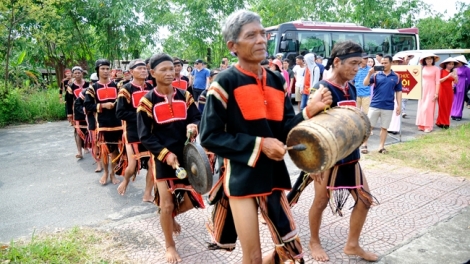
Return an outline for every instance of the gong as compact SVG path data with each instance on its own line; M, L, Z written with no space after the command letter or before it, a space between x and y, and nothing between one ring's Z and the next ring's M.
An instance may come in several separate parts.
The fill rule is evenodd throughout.
M197 142L192 142L185 145L183 154L184 158L184 167L187 172L187 176L190 183L195 191L201 194L205 194L211 190L213 182L213 178L212 171L208 157L204 149Z

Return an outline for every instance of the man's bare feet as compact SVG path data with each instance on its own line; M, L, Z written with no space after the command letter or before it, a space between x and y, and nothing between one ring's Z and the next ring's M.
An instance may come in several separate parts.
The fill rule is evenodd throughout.
M97 166L95 170L96 173L98 173L102 171L102 167L100 162L97 162Z
M325 262L329 261L329 257L328 256L322 247L320 243L318 243L310 241L309 246L309 250L310 248L312 258L316 260L316 261Z
M112 173L110 176L112 183L115 185L121 182L120 181L120 180L116 178L114 174Z
M378 260L378 256L374 253L372 252L366 251L359 246L355 247L351 247L346 245L343 250L344 253L348 255L356 255L368 261L374 262Z
M126 191L129 181L130 180L127 180L124 176L124 178L120 185L118 186L117 191L120 195L124 195Z
M82 159L83 157L83 155L81 154L77 154L74 156L78 159Z
M107 184L107 180L108 176L106 173L104 173L99 181L100 184L105 185Z
M166 252L165 257L167 262L170 263L176 263L182 261L181 257L179 255L176 250L175 246L168 246Z
M179 235L181 232L181 227L179 223L173 218L173 232L175 235Z
M153 203L155 199L154 196L153 196L150 194L146 194L144 193L142 201L145 202Z

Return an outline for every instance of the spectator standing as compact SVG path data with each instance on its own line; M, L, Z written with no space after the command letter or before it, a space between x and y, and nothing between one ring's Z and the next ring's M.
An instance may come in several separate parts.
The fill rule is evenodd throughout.
M375 65L375 60L374 58L369 56L367 62L367 66L371 68L373 68ZM373 96L373 90L374 84L371 84L369 85L370 89L370 98L374 97Z
M377 66L381 66L382 65L381 62L383 57L383 53L377 53L375 59L376 57L376 64Z
M209 84L210 71L205 68L202 60L198 59L195 63L195 68L191 74L191 83L193 88L193 92L194 100L198 100L199 95L206 89Z
M288 78L288 88L287 92L289 99L290 97L293 89L294 83L294 73L289 67L289 59L284 59L283 62L283 70L287 72L289 77Z
M321 56L317 56L315 62L316 60L316 63L320 70L320 80L322 80L323 75L325 68L323 65L323 57Z
M357 107L361 109L367 116L369 108L370 104L370 87L363 84L364 81L371 67L367 66L368 56L366 55L362 57L361 65L360 63L358 70L358 71L354 79L354 86L356 87L357 95Z
M304 82L304 86L302 94L302 98L301 103L300 110L302 110L306 107L308 99L308 98L313 87L320 79L320 70L316 63L315 62L315 57L316 57L314 53L309 53L305 55L306 69Z
M401 120L400 115L398 115L392 114L392 118L390 124L388 128L388 132L392 134L397 134L400 132L401 126ZM396 57L396 56L392 58L392 66L395 65L400 65L403 63L403 59L400 57ZM395 113L398 106L396 99L395 98L394 105L394 111ZM402 101L403 103L403 98Z
M295 89L295 100L298 104L298 110L300 111L301 100L303 88L305 73L304 56L300 55L296 57L296 66L294 66L293 70L295 81L295 85L294 83Z
M451 116L452 120L460 121L462 117L466 87L470 84L470 68L466 67L467 61L465 57L462 55L453 58L457 60L456 69L457 72L458 82L455 86L454 100L452 106L451 112Z
M449 57L440 64L441 72L440 86L438 98L438 106L439 104L438 115L436 125L441 128L447 129L450 125L450 116L454 94L452 85L457 83L458 80L454 70L455 63L458 62L453 58Z
M274 59L270 67L271 70L275 73L281 78L283 82L284 90L286 93L287 88L289 85L288 81L289 77L287 72L282 69L282 62L278 59Z
M422 94L421 98L418 102L417 114L416 121L416 125L418 126L418 130L428 133L432 131L434 122L435 105L437 101L439 92L440 77L440 73L439 68L434 66L435 62L439 60L439 56L431 53L427 53L422 56L419 63L423 66L422 73Z
M363 83L364 85L375 84L374 91L368 114L372 127L376 127L379 116L381 121L379 152L385 154L386 150L384 146L387 136L387 130L391 122L392 114L399 115L401 110L402 88L402 84L399 77L391 68L392 56L385 56L381 62L384 67L384 71L375 72L374 67L370 69L368 74ZM361 148L361 153L365 154L368 153L367 146L367 140ZM394 114L394 97L400 104Z

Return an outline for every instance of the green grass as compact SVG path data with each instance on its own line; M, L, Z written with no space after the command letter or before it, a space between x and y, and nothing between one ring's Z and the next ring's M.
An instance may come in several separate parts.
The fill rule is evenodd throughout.
M437 130L413 140L397 144L391 145L387 147L388 153L385 155L372 152L368 157L374 160L390 163L400 163L407 166L433 171L447 173L454 176L470 177L470 124L465 124L458 127L445 130Z
M0 247L0 263L81 263L122 263L126 262L125 256L117 250L120 246L109 234L90 229L84 229L76 227L73 229L59 233L39 236L33 236L30 241L21 241L12 242L8 245L4 245ZM114 249L112 254L109 254L109 249Z
M16 89L10 89L8 94L2 98L0 98L0 127L11 124L26 123L34 123L46 121L50 121L63 119L66 117L65 110L65 106L59 102L58 93L58 89L50 89L40 90L36 89L28 90L24 88L19 89L15 88Z

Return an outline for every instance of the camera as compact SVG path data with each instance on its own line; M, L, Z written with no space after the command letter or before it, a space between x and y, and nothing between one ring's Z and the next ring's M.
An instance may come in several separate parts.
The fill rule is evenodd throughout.
M374 71L384 71L384 66L374 66Z

